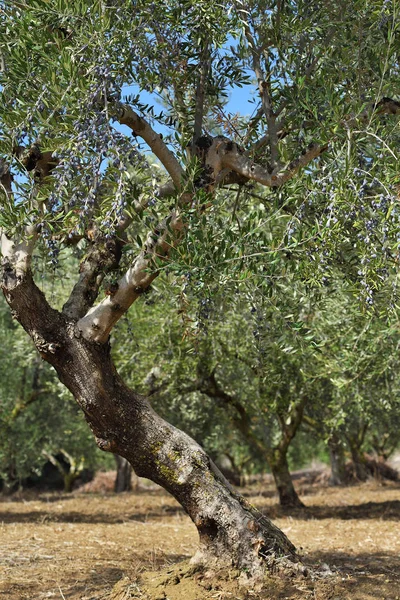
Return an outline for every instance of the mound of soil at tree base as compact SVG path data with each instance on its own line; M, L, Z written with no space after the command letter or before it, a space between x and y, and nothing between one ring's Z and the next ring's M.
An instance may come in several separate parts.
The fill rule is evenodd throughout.
M357 596L349 595L349 585L344 586L342 576L332 572L328 566L324 564L317 570L308 569L300 565L283 569L277 565L274 573L270 573L261 581L256 582L247 580L245 575L234 569L225 569L217 571L201 571L187 561L162 571L145 573L139 580L132 582L125 578L117 583L106 600L129 600L133 599L150 600L311 600L356 600ZM367 597L375 598L376 586L371 587L372 595ZM398 599L400 596L393 596L393 600ZM383 594L382 599L390 597ZM383 585L382 594L386 592Z

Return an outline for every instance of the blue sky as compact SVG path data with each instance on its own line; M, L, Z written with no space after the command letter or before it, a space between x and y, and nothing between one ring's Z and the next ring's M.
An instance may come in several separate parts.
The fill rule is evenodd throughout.
M254 112L256 104L250 101L257 97L257 90L256 85L246 85L242 87L235 86L231 91L228 101L224 108L225 113L239 113L243 116L249 116ZM142 90L140 93L140 101L144 104L149 104L153 106L156 113L166 109L158 102L157 95ZM135 86L127 86L123 88L123 95L130 96L139 94L139 89ZM131 130L126 126L114 122L114 127L119 131L127 135L131 135ZM167 134L167 129L155 121L153 126L156 131L163 134Z

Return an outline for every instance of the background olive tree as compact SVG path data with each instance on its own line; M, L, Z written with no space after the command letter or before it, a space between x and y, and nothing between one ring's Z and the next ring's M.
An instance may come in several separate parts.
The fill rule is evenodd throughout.
M118 321L160 276L191 279L200 288L219 287L227 299L231 293L244 294L250 285L278 304L280 287L294 288L294 300L310 294L311 302L319 287L351 297L365 313L382 313L388 322L396 322L399 211L398 206L398 117L400 105L395 96L399 78L398 4L394 1L305 4L301 2L249 3L180 2L55 0L14 1L1 3L2 74L0 84L1 151L3 291L14 317L24 326L44 360L51 363L82 409L100 448L127 458L139 474L146 475L169 490L184 507L199 529L202 561L228 560L255 573L271 554L295 555L291 542L232 489L200 446L155 413L148 399L128 388L115 369L110 351L110 334ZM41 275L35 257L41 257L47 271L59 267L66 258L75 266L75 278L65 285L65 299L55 302L37 286ZM232 111L226 105L228 94L244 84L254 91L252 110ZM292 394L299 368L289 369ZM304 328L298 305L295 327Z

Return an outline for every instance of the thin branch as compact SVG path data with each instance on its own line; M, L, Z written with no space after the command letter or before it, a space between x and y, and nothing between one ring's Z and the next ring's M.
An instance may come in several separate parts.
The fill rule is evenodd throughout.
M37 389L39 390L32 391L26 400L17 401L12 410L8 420L11 422L15 421L18 417L29 405L33 403L44 393L45 389Z
M286 412L283 419L280 423L282 436L278 443L278 446L281 452L286 452L292 440L295 436L303 418L304 409L308 399L307 396L301 396L300 400L293 405L291 411L287 414ZM287 424L288 417L290 417L289 423Z
M40 378L41 360L38 355L36 355L32 381L31 384L31 389L27 398L23 398L26 382L26 367L25 367L21 383L21 390L20 399L15 403L7 422L11 423L16 420L21 413L31 404L35 402L46 390L40 386Z
M257 154L263 147L269 143L269 136L270 135L266 134L261 137L249 147L246 151L247 154L252 155ZM283 139L290 133L286 130L278 128L277 135L279 141Z
M326 37L322 45L322 49L320 53L314 57L314 58L308 65L304 71L303 76L305 81L307 81L311 75L312 75L324 54L326 49L330 47L330 43L337 31L337 27L332 27L328 32ZM283 111L289 103L287 99L282 101L282 102L275 112L276 117L280 116ZM319 40L315 39L313 45ZM299 49L299 53L303 52L301 47L301 49Z
M266 449L259 437L252 429L250 416L243 405L235 398L231 395L225 392L219 385L215 376L215 368L210 375L204 380L197 383L197 387L198 391L214 399L216 399L222 402L226 405L232 406L235 410L236 415L233 415L233 420L238 430L242 433L245 438L261 455L266 456Z
M320 425L319 421L307 415L303 415L303 422L307 425L314 431L318 430L318 429Z
M262 106L260 107L259 107L255 115L250 120L247 126L247 132L243 139L243 143L245 147L246 146L250 139L253 132L254 128L260 120L264 114L264 111Z

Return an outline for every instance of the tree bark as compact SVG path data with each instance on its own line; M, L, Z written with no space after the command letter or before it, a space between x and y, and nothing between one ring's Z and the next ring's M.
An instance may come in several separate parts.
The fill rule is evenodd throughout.
M366 433L368 429L368 421L358 422L356 427L350 427L345 435L347 443L349 447L352 459L356 479L360 481L366 481L368 478L368 472L363 454L361 450L364 442Z
M278 491L279 497L280 505L284 507L297 508L304 507L304 505L300 499L294 487L288 464L286 452L284 453L275 450L274 456L270 458L269 462L273 477Z
M117 471L114 487L114 491L117 493L132 491L132 483L131 479L132 473L132 467L128 461L124 458L115 453L114 457L116 461Z
M128 460L138 475L152 480L171 493L180 503L192 519L199 532L201 548L198 558L207 562L217 559L226 562L233 561L238 567L254 570L258 565L260 556L274 552L281 554L293 554L294 548L284 535L270 522L246 503L227 483L200 446L185 434L166 422L154 412L146 398L142 397L127 388L116 372L111 361L108 347L91 347L89 354L87 343L74 341L74 366L65 367L65 357L56 367L60 377L78 400L95 435L100 448L117 453ZM86 382L90 375L96 380L89 387Z
M345 460L344 449L342 444L338 436L334 434L329 438L328 443L328 447L330 459L331 470L331 474L329 478L329 484L332 486L338 486L345 485L347 481L347 478L345 466Z
M349 445L356 478L360 481L366 481L368 478L368 472L366 467L364 458L357 444L355 443L349 442Z
M29 272L21 279L5 269L3 280L3 290L14 315L30 335L42 357L54 366L62 383L70 390L83 411L101 449L118 454L129 461L138 476L146 477L160 485L174 496L194 522L199 532L200 548L195 558L206 563L233 564L254 574L260 572L264 559L279 555L296 559L294 546L280 530L232 488L199 445L188 436L165 421L154 411L146 398L129 389L118 374L111 360L109 343L99 343L86 340L75 323L49 306L43 294L34 283Z

